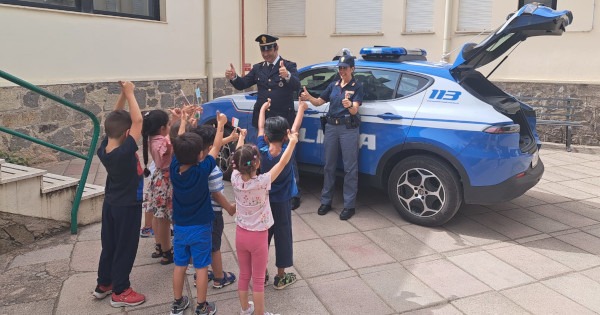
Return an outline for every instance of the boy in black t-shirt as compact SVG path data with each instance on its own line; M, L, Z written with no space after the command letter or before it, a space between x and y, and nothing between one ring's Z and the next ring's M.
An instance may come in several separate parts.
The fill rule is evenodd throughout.
M105 198L103 203L101 236L102 250L99 261L97 285L93 295L100 300L112 293L111 302L112 307L133 306L141 304L145 301L145 296L132 290L130 286L129 276L135 259L139 241L138 235L141 224L141 200L137 193L143 172L136 152L138 148L136 140L141 138L141 134L143 118L133 92L135 87L132 82L119 82L122 91L113 111L107 115L104 126L106 134L97 152L98 157L108 172L105 189ZM126 100L129 105L130 113L124 110Z

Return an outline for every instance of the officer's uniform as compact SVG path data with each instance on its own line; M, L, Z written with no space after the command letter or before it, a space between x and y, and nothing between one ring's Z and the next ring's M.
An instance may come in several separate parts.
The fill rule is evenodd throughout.
M353 78L342 89L340 80L331 83L322 94L320 98L327 102L330 102L328 113L326 117L324 136L324 152L325 156L324 181L321 197L321 205L331 205L333 197L335 182L339 148L341 149L344 171L345 175L343 188L344 208L349 209L354 209L358 187L358 180L359 126L360 120L359 115L350 115L349 110L343 107L342 102L348 92L351 103L354 102L362 103L364 93L362 85Z
M293 96L295 91L299 91L300 87L296 63L286 60L279 56L271 66L265 61L253 65L251 71L243 77L237 77L230 81L233 86L239 90L246 89L256 84L258 89L257 100L253 109L252 125L257 129L258 118L261 106L270 98L271 102L270 110L266 112L266 118L277 116L281 116L286 118L291 127L294 121L295 116L294 101ZM269 50L274 48L277 38L269 35L261 35L256 39L260 44L261 50ZM279 76L279 64L282 59L285 66L290 75L289 80Z

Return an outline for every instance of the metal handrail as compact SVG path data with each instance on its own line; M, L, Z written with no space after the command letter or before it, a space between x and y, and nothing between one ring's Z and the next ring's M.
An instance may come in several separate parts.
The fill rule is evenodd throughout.
M0 77L27 89L80 112L90 117L93 123L93 134L87 155L72 151L30 136L4 127L0 125L0 131L13 135L67 154L86 160L84 167L76 192L71 211L71 234L77 234L77 219L79 206L87 178L99 136L100 128L100 124L96 116L91 112L30 83L23 80L1 70L0 71Z

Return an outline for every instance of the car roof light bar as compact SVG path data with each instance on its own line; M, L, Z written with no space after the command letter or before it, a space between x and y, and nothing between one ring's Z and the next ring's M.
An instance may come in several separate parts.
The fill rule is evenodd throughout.
M360 50L360 54L364 60L379 61L386 61L399 62L413 60L426 60L426 51L422 49L408 49L401 47L377 46L371 47L364 47Z

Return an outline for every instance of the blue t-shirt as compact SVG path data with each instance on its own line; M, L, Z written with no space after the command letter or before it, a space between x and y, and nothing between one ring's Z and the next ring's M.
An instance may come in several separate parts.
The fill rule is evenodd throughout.
M139 185L143 185L142 171L137 154L138 147L134 139L129 135L119 147L113 149L110 153L106 153L106 149L108 142L108 136L103 139L97 152L99 159L106 169L107 173L104 202L114 206L132 206L141 204L141 198L138 198L138 191Z
M363 86L353 78L353 79L342 88L341 85L341 80L330 83L320 97L323 100L330 103L328 115L332 117L342 117L348 115L350 115L349 110L343 107L342 102L348 92L350 101L362 104L364 92L363 91Z
M292 196L292 179L293 181L292 163L288 162L279 175L271 185L271 189L269 193L269 198L271 202L282 202L289 201ZM269 144L265 141L264 136L259 136L257 140L257 144L260 154L261 162L260 169L261 173L267 173L280 161L281 157L287 148L287 143L283 144L281 153L278 156L272 157L269 151Z
M209 155L203 161L192 166L183 173L179 173L180 164L174 155L170 167L170 176L173 189L173 221L175 225L185 226L211 224L214 219L214 215L211 203L208 181L209 176L216 165L215 159Z

